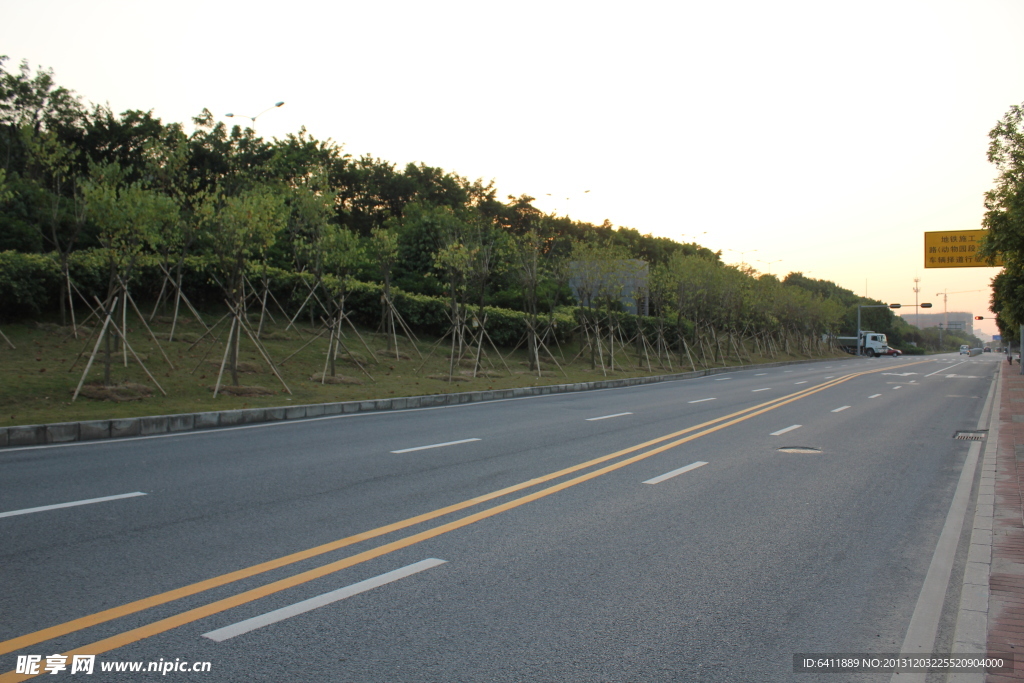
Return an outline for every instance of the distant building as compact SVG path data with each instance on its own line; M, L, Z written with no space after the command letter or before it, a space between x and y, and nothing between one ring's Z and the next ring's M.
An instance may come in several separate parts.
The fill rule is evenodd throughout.
M972 313L962 312L951 312L947 313L906 313L900 314L904 321L921 329L934 328L940 328L961 331L965 331L969 334L974 335L974 317ZM948 318L948 326L945 324Z

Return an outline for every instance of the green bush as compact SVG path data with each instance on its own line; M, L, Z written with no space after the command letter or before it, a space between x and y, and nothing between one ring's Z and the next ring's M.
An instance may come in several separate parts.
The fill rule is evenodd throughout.
M0 316L19 318L57 312L60 293L64 285L56 254L32 254L7 251L0 253ZM447 298L406 292L392 287L392 296L396 308L409 327L416 333L440 337L450 330L450 302ZM315 276L250 262L247 273L251 286L261 294L265 283L271 295L294 316L315 284ZM195 306L202 308L222 308L224 295L218 281L221 276L213 257L188 256L182 264L183 290ZM104 249L88 249L74 252L69 259L69 271L73 284L91 303L93 297L105 299L109 281L109 263ZM380 327L384 310L382 305L383 287L379 284L349 280L346 287L345 310L356 323L372 329ZM487 332L496 345L514 347L523 340L529 328L529 314L520 311L488 306L484 310ZM585 320L598 320L602 329L608 329L608 314L571 306L563 306L550 313L540 314L538 324L542 331L551 325L551 332L560 344L569 341ZM129 284L132 296L140 306L154 303L164 283L163 259L158 255L141 256L130 275ZM651 342L657 337L658 322L656 318L617 312L612 315L627 343L642 329ZM673 346L678 345L678 331L692 336L692 325L684 320L680 331L673 322L666 322L665 340ZM318 325L325 313L312 298L303 311L302 320ZM339 292L342 284L338 278L326 275L323 286L330 292ZM326 306L331 295L318 288L318 297ZM468 316L479 318L477 306L468 306ZM164 265L172 274L176 273L177 262Z
M5 251L0 253L0 315L7 317L22 317L39 314L55 305L58 300L62 281L59 265L54 259L46 255Z

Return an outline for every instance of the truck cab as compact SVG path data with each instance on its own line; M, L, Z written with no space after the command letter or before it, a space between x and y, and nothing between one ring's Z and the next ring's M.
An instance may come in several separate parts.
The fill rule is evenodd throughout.
M886 354L888 350L887 339L885 334L870 332L864 332L862 336L861 347L865 356L872 357L878 357Z

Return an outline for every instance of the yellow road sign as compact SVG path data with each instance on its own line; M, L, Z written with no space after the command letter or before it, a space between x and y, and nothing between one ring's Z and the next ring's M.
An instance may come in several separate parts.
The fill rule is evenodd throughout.
M978 229L974 230L964 230L929 232L924 232L925 253L924 268L992 267L1001 267L1003 263L1002 259L997 257L994 263L990 264L976 256L988 230Z

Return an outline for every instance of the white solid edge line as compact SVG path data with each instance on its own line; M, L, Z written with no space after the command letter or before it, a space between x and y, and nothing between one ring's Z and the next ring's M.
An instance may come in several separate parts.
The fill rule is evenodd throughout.
M910 655L918 655L931 652L934 646L946 594L957 549L970 500L975 472L982 447L981 442L971 442L953 498L900 651ZM977 427L982 428L993 403L997 382L993 381ZM894 673L891 682L908 683L925 682L925 674L904 674Z
M830 412L837 413L847 409L851 407L852 406L846 405L848 406L843 406L833 410Z
M595 421L607 419L621 416L632 415L632 412L624 412L622 413L609 415L591 418L587 418L586 421Z
M691 464L675 470L666 473L642 482L645 484L657 484L671 478L708 464L707 462L702 461L698 461Z
M752 393L761 392L761 391L770 390L770 388L760 388L762 389L758 389L752 390Z
M202 634L206 638L217 642L221 642L237 636L327 605L440 565L447 561L431 558L368 579L246 620Z
M689 401L687 402L691 404L703 402L716 400L717 399L713 397L711 398L706 398L697 400Z
M879 397L883 394L878 393L880 394L875 394L868 397L869 398L874 398Z
M482 439L476 438L470 438L461 440L453 441L403 449L390 451L390 453L399 454L437 448L454 445L478 441Z
M0 513L0 518L16 516L21 515L56 509L72 507L115 500L148 495L140 491L130 493L96 498L43 506L5 512Z
M792 431L801 427L803 425L792 425L788 427L777 431L769 434L773 436L778 436L788 432Z

